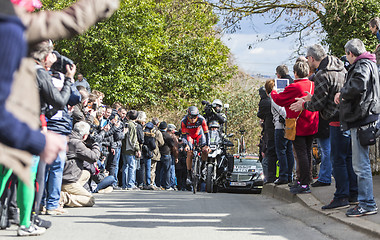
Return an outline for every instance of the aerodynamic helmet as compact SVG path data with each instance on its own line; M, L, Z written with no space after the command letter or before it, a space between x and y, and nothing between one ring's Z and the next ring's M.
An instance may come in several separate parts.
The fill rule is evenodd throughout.
M187 111L188 116L190 117L194 117L194 118L198 116L199 115L199 111L197 107L195 106L190 106Z

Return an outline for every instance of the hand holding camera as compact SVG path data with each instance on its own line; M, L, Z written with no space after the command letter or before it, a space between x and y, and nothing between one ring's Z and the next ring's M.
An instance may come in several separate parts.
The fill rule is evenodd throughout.
M72 79L70 80L73 82L74 82L74 78L76 71L76 65L74 64L70 64L72 65L67 64L66 67L66 72L65 76Z

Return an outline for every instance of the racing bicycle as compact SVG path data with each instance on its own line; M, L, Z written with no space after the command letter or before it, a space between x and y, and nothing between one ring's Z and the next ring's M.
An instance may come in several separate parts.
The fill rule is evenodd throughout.
M192 165L193 163L192 172L192 181L193 193L195 194L197 190L201 180L202 168L201 170L202 166L201 153L202 152L200 147L198 144L194 146L193 153L193 158Z

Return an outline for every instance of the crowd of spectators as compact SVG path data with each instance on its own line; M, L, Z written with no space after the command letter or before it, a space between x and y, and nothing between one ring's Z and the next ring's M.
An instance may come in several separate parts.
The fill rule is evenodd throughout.
M289 77L288 70L285 65L278 66L276 70L278 78L288 79L289 83L285 88L277 89L276 80L268 80L259 92L261 98L257 115L263 122L262 144L260 149L265 178L265 183L273 183L277 185L288 184L291 192L295 194L310 193L313 187L322 187L331 185L331 178L334 177L336 190L330 203L322 207L323 210L347 208L353 205L346 213L347 217L377 214L377 206L373 196L372 175L369 154L369 145L374 144L378 128L377 123L380 112L379 93L379 56L367 52L362 41L358 39L352 39L347 42L344 47L346 55L340 58L326 54L322 46L317 44L308 47L306 57L299 57L293 67L294 80ZM321 161L319 174L314 182L312 174L313 164L313 145L318 146ZM377 16L369 22L370 29L380 42L379 26L380 20ZM290 122L296 122L294 140L289 134L291 129ZM276 164L278 160L280 174L276 175ZM379 44L374 52L378 55ZM320 158L314 151L314 158Z
M0 55L1 83L0 94L0 139L1 143L0 162L1 229L7 228L12 223L20 224L16 234L20 236L42 235L52 224L38 216L42 213L52 215L68 214L64 207L91 207L96 203L93 194L101 192L106 193L115 189L129 191L152 190L189 190L186 184L187 160L186 146L179 136L176 126L154 117L149 122L145 112L127 109L117 102L110 106L103 105L104 93L92 89L82 74L78 73L75 82L76 66L71 63L61 67L54 67L54 63L63 56L53 50L52 41L70 37L87 29L98 21L110 16L118 8L119 0L81 0L64 10L55 12L43 11L36 13L27 12L41 6L39 1L4 0L0 4ZM328 56L320 45L314 45L308 48L306 58L299 57L293 68L295 78L293 83L285 65L276 69L278 78L287 78L290 84L279 92L273 80L267 81L264 88L260 89L261 98L258 116L264 120L264 142L263 163L267 183L290 184L290 191L295 194L312 192L310 186L319 187L331 185L331 171L336 181L336 191L330 204L321 208L328 209L347 207L351 204L358 204L347 211L346 216L363 216L377 213L377 206L374 200L368 143L364 143L368 137L368 132L376 123L380 112L378 58L366 51L363 42L358 39L352 39L345 44L346 64L336 57ZM312 184L311 169L311 149L316 132L322 152L322 163L318 180ZM286 120L292 118L297 122L295 139L285 139ZM379 29L380 23L379 17L370 20L370 29L380 41ZM206 121L216 120L223 124L227 119L210 108L214 115ZM276 177L276 160L280 161L280 174ZM221 100L215 100L212 105L221 108ZM294 164L297 172L293 177ZM377 46L376 56L380 51Z

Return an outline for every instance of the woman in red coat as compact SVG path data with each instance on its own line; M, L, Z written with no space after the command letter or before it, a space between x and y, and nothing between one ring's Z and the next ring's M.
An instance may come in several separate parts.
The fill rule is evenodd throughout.
M296 101L296 98L301 98L307 95L307 92L314 93L314 83L307 78L310 70L307 62L299 61L293 67L295 78L294 82L285 88L283 92L279 93L275 90L271 91L271 96L274 102L280 106L285 107L286 113L286 118L298 118L296 125L296 137L293 142L293 146L297 156L300 171L299 175L299 179L300 184L293 188L291 188L291 192L295 194L300 193L310 193L311 173L310 175L311 159L311 152L313 136L318 130L318 112L311 112L307 110L303 110L302 112L295 112L289 109L290 105Z

